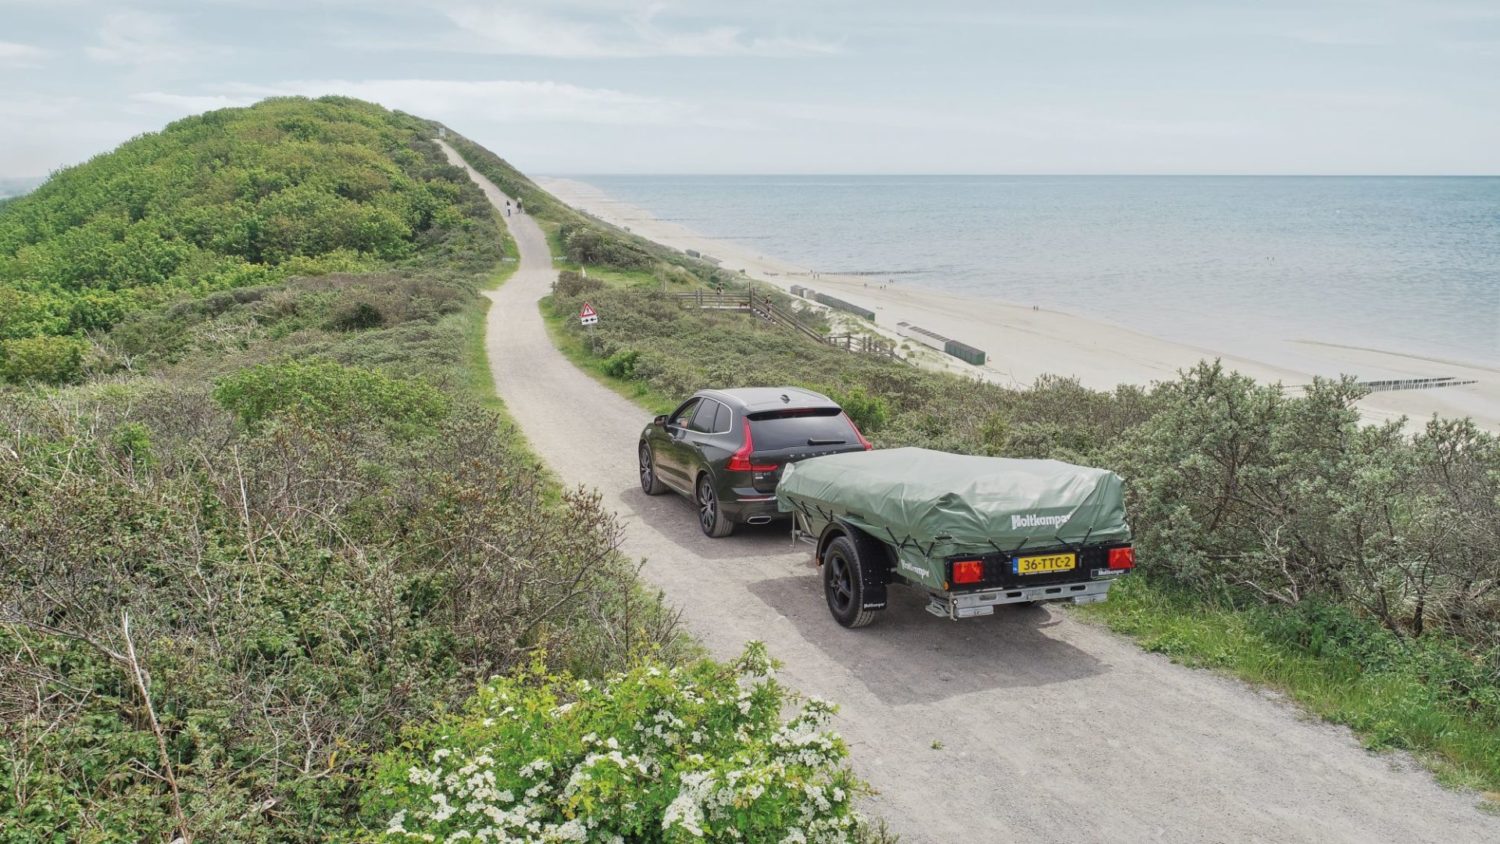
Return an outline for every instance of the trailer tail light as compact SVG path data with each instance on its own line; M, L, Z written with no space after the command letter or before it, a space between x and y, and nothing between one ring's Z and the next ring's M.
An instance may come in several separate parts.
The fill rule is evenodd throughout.
M744 443L731 457L725 466L728 471L751 472L773 472L777 470L779 464L752 464L751 459L753 444L750 422L747 418L744 422Z
M1133 569L1135 565L1135 557L1133 547L1111 548L1108 553L1108 568L1112 570L1126 570Z
M845 412L843 416L845 420L850 426L858 440L864 449L868 451L874 449L869 440L864 436L850 417Z
M983 580L984 567L982 560L963 560L952 563L952 583L957 584L969 584L978 583Z

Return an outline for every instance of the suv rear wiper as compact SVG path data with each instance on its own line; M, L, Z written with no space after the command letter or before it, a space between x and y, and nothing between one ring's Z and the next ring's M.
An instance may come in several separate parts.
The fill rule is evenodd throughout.
M810 439L806 442L810 446L826 445L839 444L847 444L848 441L844 439Z

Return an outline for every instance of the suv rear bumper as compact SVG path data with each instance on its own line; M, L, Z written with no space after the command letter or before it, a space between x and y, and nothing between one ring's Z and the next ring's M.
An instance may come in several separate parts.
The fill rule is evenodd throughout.
M734 499L726 498L719 503L723 510L736 523L764 524L787 515L778 511L776 496L772 493L768 494L749 488L738 488L731 490Z

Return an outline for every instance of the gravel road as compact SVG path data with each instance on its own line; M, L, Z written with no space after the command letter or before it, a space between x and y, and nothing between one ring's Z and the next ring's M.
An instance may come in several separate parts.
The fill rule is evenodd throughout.
M951 622L931 617L903 590L892 590L892 605L873 627L848 632L829 618L806 546L794 545L783 525L744 529L717 541L700 534L690 503L678 496L646 497L638 487L635 450L647 414L573 367L549 342L536 304L555 278L546 238L528 215L506 220L521 252L520 270L491 297L486 346L498 393L538 454L567 483L596 487L626 525L625 552L646 560L643 575L682 610L686 625L718 657L734 656L748 639L762 639L784 664L783 679L798 690L840 703L839 729L848 741L856 768L880 793L866 807L886 818L906 842L1351 842L1498 842L1500 818L1479 810L1477 795L1444 790L1406 757L1366 753L1348 731L1309 718L1292 705L1210 672L1187 669L1052 608L1002 610L992 617ZM470 175L498 206L505 196L471 168ZM470 169L444 144L450 162Z

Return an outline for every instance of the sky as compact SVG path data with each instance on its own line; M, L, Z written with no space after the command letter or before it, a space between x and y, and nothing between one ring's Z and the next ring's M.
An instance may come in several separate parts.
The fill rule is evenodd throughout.
M88 158L185 115L281 95L345 94L439 120L536 174L672 173L1500 174L1500 0L1190 0L1079 2L820 0L402 0L194 0L0 0L0 177L38 176Z

